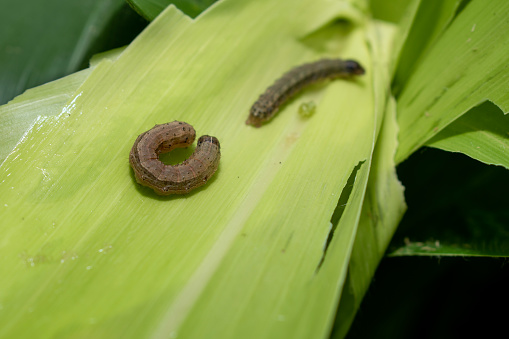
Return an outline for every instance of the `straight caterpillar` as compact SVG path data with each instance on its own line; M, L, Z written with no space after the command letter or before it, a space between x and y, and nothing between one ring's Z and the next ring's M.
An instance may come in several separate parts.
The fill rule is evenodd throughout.
M353 60L331 59L322 59L318 61L301 65L292 69L286 73L264 92L252 106L246 124L259 127L265 122L269 120L278 112L279 108L293 96L311 84L327 79L348 78L357 75L361 75L366 72L359 63Z
M189 146L195 141L196 133L192 126L184 122L174 121L174 122L158 125L138 136L130 152L129 158L130 164L134 171L137 183L152 188L158 195L185 194L198 187L203 186L217 170L220 158L220 145L218 139L212 136L204 135L199 138L196 149L192 155L182 163L174 166L164 164L159 158L160 154L169 152L176 148L184 148Z

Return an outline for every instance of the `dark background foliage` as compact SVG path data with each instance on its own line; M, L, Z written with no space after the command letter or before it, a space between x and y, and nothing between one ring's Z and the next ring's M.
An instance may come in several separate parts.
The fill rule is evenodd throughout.
M349 333L348 338L470 338L477 334L482 337L505 332L507 314L503 307L509 302L509 262L507 258L480 257L408 256L399 257L389 256L382 260ZM388 254L405 245L405 238L426 242L440 241L442 245L457 245L458 251L463 249L476 250L489 256L490 252L503 253L509 251L509 197L509 172L502 167L485 165L462 154L452 153L430 148L422 148L398 167L398 176L404 185L408 209L388 249Z
M347 338L385 338L398 339L409 338L422 339L427 338L442 339L489 338L504 337L507 332L507 314L505 307L509 301L509 267L505 258L474 258L399 257L383 259L356 316Z
M129 44L148 23L138 15L122 0L92 0L84 1L66 0L30 0L26 1L0 0L0 80L0 106L28 89L59 78L87 67L89 59L93 54Z

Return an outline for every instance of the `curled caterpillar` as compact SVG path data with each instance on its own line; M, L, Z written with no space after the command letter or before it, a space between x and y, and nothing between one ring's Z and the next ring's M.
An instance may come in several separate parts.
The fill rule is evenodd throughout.
M195 141L196 133L192 126L183 122L175 121L169 123L158 125L138 136L130 152L129 160L138 183L151 188L159 195L185 194L198 187L203 186L217 170L220 158L220 145L218 139L212 136L204 135L199 138L196 149L192 155L182 163L174 166L164 164L159 158L160 154L169 152L176 148L184 148L189 146Z
M293 96L309 85L326 79L347 78L357 75L361 75L366 72L359 63L353 60L331 59L323 59L315 62L304 64L294 68L286 73L264 92L252 106L246 124L259 127L265 122L271 119L278 111L280 106L286 102Z

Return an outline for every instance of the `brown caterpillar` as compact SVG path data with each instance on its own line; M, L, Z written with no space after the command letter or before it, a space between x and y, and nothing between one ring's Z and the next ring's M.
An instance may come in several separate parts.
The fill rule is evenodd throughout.
M196 133L192 126L184 122L174 121L174 122L158 125L138 136L130 152L129 160L135 174L136 180L139 184L150 187L159 195L184 194L205 184L216 171L218 167L220 158L220 145L218 139L212 136L204 135L199 138L196 149L192 155L182 163L174 166L164 164L159 158L160 154L169 152L176 148L186 148L194 142Z
M318 61L301 65L292 69L286 73L264 92L252 106L246 124L259 127L274 116L278 112L279 108L293 96L309 85L325 79L348 78L355 75L361 75L366 72L359 63L353 60L331 59L323 59Z

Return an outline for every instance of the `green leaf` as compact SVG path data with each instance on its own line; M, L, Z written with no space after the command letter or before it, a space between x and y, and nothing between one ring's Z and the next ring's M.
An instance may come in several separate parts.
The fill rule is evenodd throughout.
M389 2L384 0L370 0L370 8L373 15L376 19L387 21L394 23L399 23L412 0L394 0Z
M405 43L398 57L397 71L393 79L393 90L396 96L400 92L407 82L409 77L413 74L414 69L420 65L420 59L424 57L429 49L448 26L454 17L459 6L462 1L458 0L429 0L425 1L414 1L420 5L415 12Z
M197 17L201 13L218 0L126 0L133 9L134 9L147 20L151 21L157 17L163 10L171 4L175 5L180 10L187 15L193 18Z
M509 170L509 117L504 115L502 111L495 105L490 102L486 102L469 111L435 136L427 142L428 146L435 147L452 152L460 152L487 164L501 165Z
M509 13L509 3L501 0L487 2L472 0L467 4L420 62L405 86L398 99L398 122L401 128L400 143L396 157L398 163L455 120L472 108L489 99L497 105L505 112L509 111L509 97L503 86L509 79L509 73L506 66L509 60L509 46L505 32L509 29L509 22L504 19Z
M0 335L12 336L126 338L182 336L188 338L326 337L330 329L346 275L371 169L371 160L388 96L388 69L374 66L386 57L390 39L382 39L377 49L365 40L369 27L358 4L305 1L266 1L245 2L222 1L193 21L170 5L116 60L101 60L59 115L38 122L0 168L0 206L7 228L2 228L0 256L5 259L0 274L13 278L0 283L0 296L7 325L0 328ZM137 185L128 164L128 153L137 135L157 124L180 119L192 124L199 134L216 135L222 146L222 160L216 176L201 189L186 196L158 197L149 189ZM264 89L291 66L328 56L356 58L368 69L366 75L352 81L334 81L302 94L288 105L267 125L259 129L244 125L250 105ZM297 112L301 102L315 101L317 108L314 116L303 120ZM341 195L347 202L340 218L334 212ZM350 178L353 183L351 194L341 194Z

